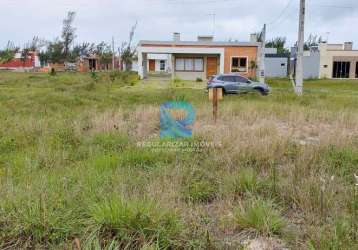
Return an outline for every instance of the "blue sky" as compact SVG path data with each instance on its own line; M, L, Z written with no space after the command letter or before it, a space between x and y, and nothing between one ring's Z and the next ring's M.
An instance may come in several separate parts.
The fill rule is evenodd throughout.
M215 39L221 41L230 39L244 41L249 39L249 34L261 30L263 23L268 23L268 37L286 36L290 45L296 41L298 25L298 6L299 0L71 0L0 0L0 48L4 47L9 39L20 47L36 35L45 39L52 40L60 35L62 23L67 11L72 10L77 12L75 24L77 28L77 35L76 44L83 41L96 42L105 41L110 42L113 35L117 45L127 39L131 25L138 21L138 25L135 40L170 40L172 32L181 32L183 40L195 40L198 35L206 35L215 33ZM329 42L335 42L353 41L358 46L358 33L355 28L358 23L358 0L343 0L339 1L327 0L307 0L306 37L311 33L320 35L324 38L329 38ZM215 13L215 26L213 20L213 13Z

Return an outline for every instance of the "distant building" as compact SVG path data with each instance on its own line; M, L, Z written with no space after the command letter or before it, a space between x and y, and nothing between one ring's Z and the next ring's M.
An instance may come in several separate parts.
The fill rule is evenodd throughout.
M303 64L304 69L303 71L305 79L312 78L316 78L341 79L358 79L358 50L353 50L353 42L346 42L342 44L329 44L325 42L319 44L319 46L313 47L308 51L304 51ZM296 53L297 49L292 47L291 52L291 71L294 75L296 58L297 57Z
M312 47L308 50L304 51L303 60L303 78L306 79L310 79L319 78L320 76L320 52L318 48L319 47ZM295 71L297 58L297 48L292 46L291 51L290 70L290 74L295 75Z
M239 73L244 76L249 77L257 77L256 65L258 65L260 43L255 41L247 42L216 42L212 36L199 36L197 41L181 41L179 33L174 33L173 41L140 41L137 49L138 53L138 73L141 78L146 78L149 71L160 69L167 68L170 72L173 78L178 77L185 80L206 79L216 74L229 73ZM166 66L160 58L158 64L156 59L150 59L149 55L160 55L164 55L168 56L168 62Z
M320 78L329 78L358 79L358 50L353 50L353 42L346 42L342 44L332 44L322 43L319 45L320 55L320 61L319 65L320 71Z
M21 72L30 71L35 69L41 67L40 61L37 52L29 52L26 58L22 58L22 54L20 53L16 53L13 59L8 62L0 64L0 70L8 70Z
M277 49L275 48L266 48L265 51L265 73L266 77L287 77L289 73L289 65L290 59L289 61L290 56L289 54L279 53L277 53Z

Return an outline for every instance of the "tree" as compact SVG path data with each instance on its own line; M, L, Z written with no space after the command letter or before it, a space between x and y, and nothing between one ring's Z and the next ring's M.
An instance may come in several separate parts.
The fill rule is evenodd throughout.
M76 29L73 26L73 24L76 13L72 11L70 11L67 13L67 17L64 19L63 24L62 34L61 36L63 43L63 55L65 60L69 58L68 57L70 52L71 45L73 44L74 40L76 37L75 33Z
M84 42L81 44L77 44L79 45L74 46L73 50L71 52L71 56L74 57L87 57L95 53L96 51L96 45L93 43Z
M29 52L37 52L47 44L47 42L43 39L38 38L40 37L34 36L32 40L26 43L21 51L21 60L24 64L25 63L29 55Z
M257 42L262 42L263 35L263 31L259 31L261 32L257 32L252 35L256 35L257 39Z
M278 54L289 53L289 51L285 46L286 42L286 38L284 37L276 37L278 38L274 38L267 42L266 45L267 48L276 48L278 53Z
M122 43L122 44L120 52L121 61L125 64L126 68L124 68L128 71L132 69L132 64L135 59L136 55L136 47L132 46L132 44L136 28L137 28L137 21L132 27L129 36L129 41L127 42Z
M310 48L315 47L316 47L321 43L324 41L322 37L317 35L310 34L308 38L307 37L307 41L304 44L304 49L306 50L310 50Z
M6 63L12 60L17 52L19 51L19 48L15 46L13 42L9 41L8 41L7 45L4 50L0 50L0 63Z
M105 65L106 68L108 65L108 64L112 63L112 59L113 53L111 49L111 46L105 43L106 42L101 42L96 46L96 50L95 52L96 54L99 58L99 62L101 65Z
M64 43L57 38L55 41L51 42L50 41L48 45L47 52L48 60L52 63L64 63L63 50L64 52Z
M48 52L49 51L40 51L39 54L38 54L41 65L42 66L43 66L49 62L50 62L50 56Z

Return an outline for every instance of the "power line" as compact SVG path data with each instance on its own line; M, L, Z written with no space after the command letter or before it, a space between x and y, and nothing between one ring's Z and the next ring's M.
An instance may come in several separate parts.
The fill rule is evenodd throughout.
M333 5L324 5L316 4L312 4L313 6L325 8L330 8L345 9L355 9L358 8L353 6L349 6Z
M277 18L270 22L268 22L268 25L271 25L279 20L285 13L290 6L293 1L294 0L289 0L289 1L285 7L283 9L280 14Z

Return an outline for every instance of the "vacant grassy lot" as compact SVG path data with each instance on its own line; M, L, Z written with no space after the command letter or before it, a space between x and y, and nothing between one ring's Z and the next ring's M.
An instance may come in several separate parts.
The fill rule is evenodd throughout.
M211 107L202 88L204 84L185 82L170 83L159 80L136 82L135 77L100 74L94 78L87 74L61 74L57 75L0 73L0 249L243 249L245 245L270 244L279 249L358 249L358 187L353 173L358 174L358 81L305 81L305 95L299 98L293 94L289 80L269 80L274 93L266 98L257 95L227 96L219 105L220 118L216 127L212 122ZM164 148L160 150L138 147L138 142L159 142L159 106L162 102L173 99L190 101L197 111L197 119L194 128L194 137L186 142L197 146L194 151ZM220 146L213 148L197 147L202 142L219 142Z

